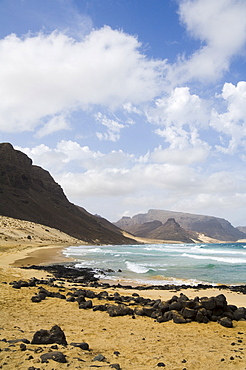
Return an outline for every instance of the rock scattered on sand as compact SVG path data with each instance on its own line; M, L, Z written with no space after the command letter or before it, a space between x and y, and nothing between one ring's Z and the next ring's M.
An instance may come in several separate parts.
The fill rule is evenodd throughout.
M88 343L84 342L78 343L73 342L69 344L74 347L78 347L83 350L87 350L87 351L89 350L89 346Z
M97 361L101 362L105 360L105 356L101 355L103 354L98 354L97 357L96 355L92 361Z
M64 333L61 328L57 325L55 325L50 329L52 330L46 330L42 329L36 332L33 337L31 344L53 344L55 343L60 344L66 346L67 344L66 338Z
M62 352L56 351L52 351L54 352L50 352L43 354L40 356L41 360L42 363L46 363L50 361L48 360L52 360L61 363L66 363L66 357Z

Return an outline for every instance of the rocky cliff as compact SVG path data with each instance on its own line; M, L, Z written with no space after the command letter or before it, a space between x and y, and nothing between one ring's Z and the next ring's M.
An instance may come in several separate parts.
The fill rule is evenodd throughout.
M26 155L20 151L15 150L11 144L3 142L0 146L0 215L33 222L48 226L64 232L73 237L95 244L125 244L134 243L134 241L123 236L121 230L107 221L92 215L82 208L80 208L69 202L59 184L56 183L48 171L32 164L32 160Z

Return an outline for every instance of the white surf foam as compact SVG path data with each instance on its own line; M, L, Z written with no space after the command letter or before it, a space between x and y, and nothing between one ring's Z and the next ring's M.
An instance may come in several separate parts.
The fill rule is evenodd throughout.
M215 256L217 257L211 256L205 255L207 256L201 255L197 255L193 254L183 253L182 255L183 257L187 257L195 259L207 260L207 259L216 261L221 262L223 262L233 264L237 264L246 263L246 259L237 258L225 257L221 257Z
M127 261L125 261L127 269L135 273L146 273L150 270L144 266L143 266L139 264Z

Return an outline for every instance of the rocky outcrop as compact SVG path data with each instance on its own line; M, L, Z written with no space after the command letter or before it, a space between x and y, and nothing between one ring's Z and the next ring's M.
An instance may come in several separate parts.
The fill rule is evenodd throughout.
M233 227L228 221L224 219L211 216L207 216L191 214L187 213L177 212L162 210L157 210L151 209L147 213L134 215L133 217L124 217L115 223L114 224L118 227L134 235L138 235L140 237L144 235L140 235L139 230L143 229L142 225L147 223L159 221L163 224L170 218L174 218L177 223L185 230L204 234L212 238L223 241L235 241L246 238L246 233L245 233L238 229Z
M20 151L14 149L12 145L8 143L2 143L0 146L0 215L33 222L48 226L64 232L69 235L93 244L124 244L135 243L131 239L124 237L119 229L105 220L92 215L82 208L80 208L69 202L59 184L56 183L48 171L32 164L32 160L26 155Z

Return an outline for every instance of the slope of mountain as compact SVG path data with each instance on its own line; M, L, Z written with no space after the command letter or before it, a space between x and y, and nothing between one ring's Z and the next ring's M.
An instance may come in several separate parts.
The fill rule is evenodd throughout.
M193 243L193 240L189 237L191 237L191 232L190 234L185 230L176 222L174 218L171 218L167 220L165 224L162 224L158 227L147 234L147 238L154 239L163 239L173 241L179 241L183 243Z
M246 234L246 226L239 226L235 228L242 232Z
M33 222L55 228L71 236L93 244L122 244L137 243L133 240L125 237L114 225L110 226L106 220L101 220L97 217L92 215L82 208L82 209L69 202L60 186L54 180L48 172L40 167L33 165L31 159L23 153L14 149L12 145L8 143L2 143L0 146L0 215Z
M195 232L202 233L212 238L223 241L235 241L246 238L246 234L239 230L233 227L228 221L224 219L211 216L207 216L178 212L162 210L157 210L151 209L145 214L138 214L132 217L124 217L115 223L116 226L134 235L137 230L145 223L152 222L157 220L164 223L170 218L174 218L177 223L185 230Z

